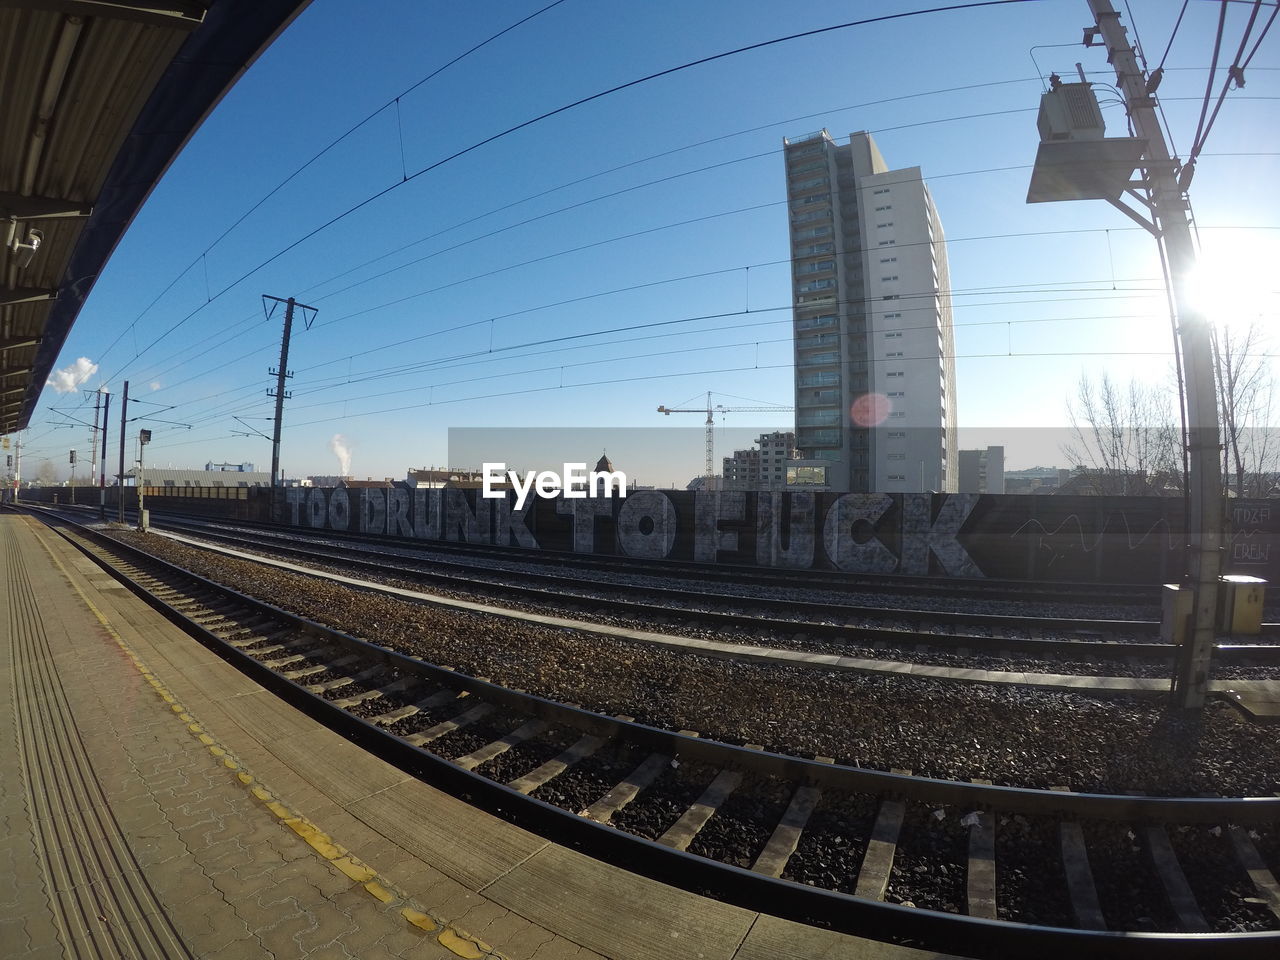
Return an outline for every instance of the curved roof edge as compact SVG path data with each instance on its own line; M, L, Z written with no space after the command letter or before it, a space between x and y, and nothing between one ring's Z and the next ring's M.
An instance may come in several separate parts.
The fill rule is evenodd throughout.
M272 42L309 4L311 0L212 0L201 25L188 36L154 88L118 152L64 272L57 299L52 301L16 428L26 429L47 380L75 321L97 279L123 235L158 182L191 137L234 84Z

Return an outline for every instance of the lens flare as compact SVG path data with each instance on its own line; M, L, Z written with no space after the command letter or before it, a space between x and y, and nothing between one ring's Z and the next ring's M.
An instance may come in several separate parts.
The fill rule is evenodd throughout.
M868 393L858 397L851 406L851 419L859 427L874 427L882 423L888 416L892 408L892 402L885 395L878 393Z

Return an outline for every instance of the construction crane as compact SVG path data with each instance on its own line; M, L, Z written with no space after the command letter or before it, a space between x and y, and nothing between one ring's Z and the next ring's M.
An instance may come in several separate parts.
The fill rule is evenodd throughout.
M657 408L657 412L667 415L674 413L705 413L706 436L705 441L705 475L709 489L714 473L714 414L719 413L762 412L793 412L795 408L788 406L736 406L712 405L712 392L708 391L705 408L671 408L661 404Z

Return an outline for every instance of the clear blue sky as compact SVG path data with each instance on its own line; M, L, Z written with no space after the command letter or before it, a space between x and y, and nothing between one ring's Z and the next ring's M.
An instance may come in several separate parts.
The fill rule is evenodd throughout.
M736 0L621 2L565 0L409 92L307 167L230 231L226 230L329 142L476 43L546 6L548 0L487 4L316 0L244 76L177 159L115 253L66 344L58 368L85 358L99 368L82 386L118 391L127 377L154 434L148 461L182 467L246 459L267 470L271 444L240 424L268 433L281 318L265 319L259 295L292 296L319 309L311 330L295 329L281 464L290 476L339 472L331 438L344 437L354 475L383 477L446 461L448 427L543 426L618 430L610 455L623 460L625 428L698 427L696 416L662 418L654 410L716 391L720 403L793 402L782 139L827 127L836 138L871 129L890 167L922 166L947 231L955 306L960 442L1006 443L1010 468L1061 459L1041 428L1066 423L1066 402L1082 372L1163 383L1171 377L1171 340L1153 241L1103 202L1026 205L1041 79L1053 69L1070 79L1079 60L1098 82L1112 81L1103 52L1078 45L1089 16L1084 0L1055 0L935 14L825 33L706 64L628 89L530 126L401 184L404 177L527 119L623 82L739 46L927 3ZM1280 233L1280 26L1271 33L1217 119L1191 191L1206 251L1273 291ZM1208 75L1218 4L1191 0L1160 89L1176 147L1186 154ZM47 457L65 474L69 447L87 457L89 431L53 411L92 420L93 401L47 388L28 435L25 477ZM700 432L682 429L667 463L618 463L639 481L665 483L701 472ZM1167 0L1129 0L1151 66L1160 61L1180 4ZM790 415L734 414L727 427L785 429ZM1223 58L1233 55L1250 5L1231 4ZM318 227L383 190L386 194L258 267ZM1123 135L1123 113L1106 106L1109 135ZM591 430L580 459L598 457L601 433ZM568 343L526 345L584 333L601 334ZM702 316L666 327L600 332ZM743 436L725 433L718 455Z

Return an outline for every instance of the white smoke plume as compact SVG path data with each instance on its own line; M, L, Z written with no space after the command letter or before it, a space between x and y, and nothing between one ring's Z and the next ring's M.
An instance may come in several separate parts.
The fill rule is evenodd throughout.
M53 388L55 392L62 394L74 392L98 371L99 366L85 357L80 357L73 363L64 368L57 370L47 379L46 384Z
M336 433L329 442L329 447L338 459L340 464L339 476L350 476L351 458L351 453L344 435Z

